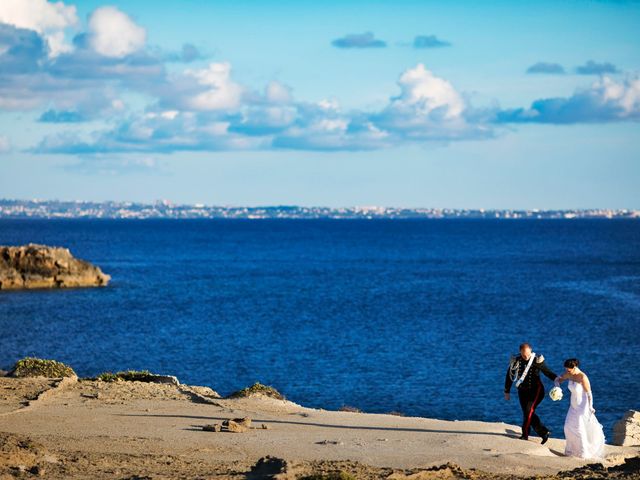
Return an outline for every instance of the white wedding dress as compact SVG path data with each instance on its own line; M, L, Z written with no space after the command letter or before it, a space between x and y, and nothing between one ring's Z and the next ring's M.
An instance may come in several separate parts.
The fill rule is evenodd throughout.
M568 387L571 393L571 404L567 414L564 426L564 431L566 440L565 455L580 457L586 459L603 459L605 439L602 426L590 410L589 400L586 392L580 383L569 380Z

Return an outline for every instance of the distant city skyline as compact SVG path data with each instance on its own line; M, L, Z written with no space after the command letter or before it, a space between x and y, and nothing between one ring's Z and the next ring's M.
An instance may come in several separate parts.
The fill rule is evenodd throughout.
M316 206L310 207L290 205L249 207L242 206L193 204L180 204L162 200L151 203L125 202L109 202L18 200L0 199L0 218L17 219L194 219L510 219L625 219L640 220L640 210L616 209L551 210L479 209L413 208L374 206L354 206L334 207Z
M640 37L640 1L519 2L367 1L334 2L222 0L214 2L102 1L3 0L0 4L0 198L151 202L165 198L177 203L217 205L287 205L339 207L361 205L414 208L489 209L640 209Z

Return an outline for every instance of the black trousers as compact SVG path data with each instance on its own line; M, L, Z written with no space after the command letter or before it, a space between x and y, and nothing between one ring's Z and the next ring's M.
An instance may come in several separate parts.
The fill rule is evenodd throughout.
M518 395L523 415L522 432L523 437L528 438L531 427L541 437L549 433L549 431L542 422L535 412L535 410L540 403L544 399L545 391L541 381L538 385L528 389L518 389Z

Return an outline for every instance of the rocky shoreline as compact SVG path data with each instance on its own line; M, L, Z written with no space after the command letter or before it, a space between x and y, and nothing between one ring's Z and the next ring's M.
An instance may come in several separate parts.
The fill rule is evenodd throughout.
M36 289L49 288L99 287L106 286L110 280L110 276L104 273L97 267L86 261L73 257L69 250L65 248L34 244L30 244L23 246L0 246L0 290Z

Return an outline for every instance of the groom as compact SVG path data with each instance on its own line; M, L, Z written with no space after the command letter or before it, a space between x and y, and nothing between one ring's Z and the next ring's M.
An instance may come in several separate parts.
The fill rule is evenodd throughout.
M531 426L542 439L542 444L547 443L550 433L535 412L536 408L543 399L545 394L544 387L540 378L540 371L551 380L556 380L557 375L550 370L545 363L543 356L534 354L529 343L522 343L520 347L520 354L512 357L506 374L504 396L506 400L510 400L510 392L512 384L516 384L519 399L523 414L522 434L520 439L528 440L530 428Z

